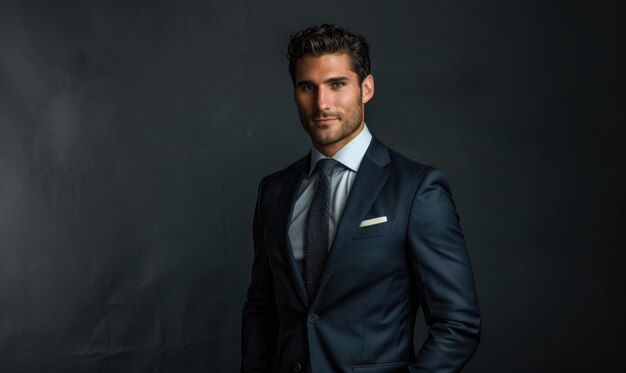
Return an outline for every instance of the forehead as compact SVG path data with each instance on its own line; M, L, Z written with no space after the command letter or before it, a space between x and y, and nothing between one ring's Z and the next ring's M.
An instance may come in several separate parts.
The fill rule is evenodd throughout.
M356 73L352 71L351 66L350 59L347 54L324 54L317 56L307 55L300 58L296 61L295 76L296 82L302 80L324 80L333 77L337 77L341 76L349 78L357 79L358 77Z

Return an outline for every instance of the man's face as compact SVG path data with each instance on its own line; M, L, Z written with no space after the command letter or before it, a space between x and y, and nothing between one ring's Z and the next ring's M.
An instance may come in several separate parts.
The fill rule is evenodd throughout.
M319 56L303 56L296 62L295 77L294 97L302 125L312 138L313 144L321 152L327 156L331 156L360 132L364 122L364 105L373 95L374 90L373 77L369 74L360 85L358 75L350 69L350 57L346 54L327 54Z

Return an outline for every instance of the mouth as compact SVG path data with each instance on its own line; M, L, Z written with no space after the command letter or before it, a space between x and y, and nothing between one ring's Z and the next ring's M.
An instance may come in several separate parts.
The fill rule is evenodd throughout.
M337 117L323 117L319 118L314 118L312 119L314 123L319 124L327 124L337 120L339 120L339 118Z

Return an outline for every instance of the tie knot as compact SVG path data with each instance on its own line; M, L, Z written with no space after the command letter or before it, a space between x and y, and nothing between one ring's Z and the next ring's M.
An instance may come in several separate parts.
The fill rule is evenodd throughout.
M331 158L325 158L320 160L319 160L316 166L321 175L328 176L326 177L331 177L335 169L339 164L339 162Z

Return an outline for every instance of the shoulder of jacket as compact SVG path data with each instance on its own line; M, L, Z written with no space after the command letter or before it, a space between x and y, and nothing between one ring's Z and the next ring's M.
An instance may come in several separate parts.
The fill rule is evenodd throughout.
M389 153L391 159L391 163L398 171L407 175L412 175L416 177L420 178L429 173L437 170L437 169L429 165L413 160L398 152L388 147Z
M304 167L306 166L306 162L308 159L308 154L284 168L271 174L267 175L261 179L260 185L263 186L277 182L279 183L283 180L284 175L294 170L295 168Z

